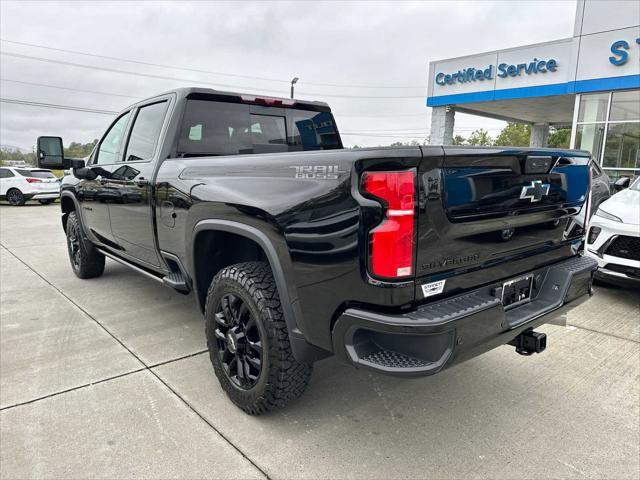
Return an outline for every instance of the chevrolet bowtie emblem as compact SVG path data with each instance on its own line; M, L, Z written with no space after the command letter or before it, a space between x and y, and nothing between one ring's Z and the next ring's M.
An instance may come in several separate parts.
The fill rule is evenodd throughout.
M531 184L523 187L520 195L520 199L528 199L532 202L536 202L541 200L544 196L548 195L550 184L543 184L540 180L536 180L531 182Z

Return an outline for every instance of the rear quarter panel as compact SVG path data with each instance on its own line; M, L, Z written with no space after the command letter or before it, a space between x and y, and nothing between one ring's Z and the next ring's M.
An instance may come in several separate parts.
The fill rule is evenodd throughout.
M410 304L414 298L414 281L385 285L368 277L362 259L364 253L361 223L367 215L380 215L380 205L359 195L357 181L364 166L384 169L396 169L417 167L422 156L420 148L400 148L343 150L165 160L159 170L156 182L158 235L160 248L178 255L191 272L195 266L191 249L195 227L201 220L214 219L237 222L257 228L266 235L274 247L286 278L288 291L299 327L309 342L331 351L331 325L341 310L349 305L375 305L380 308Z

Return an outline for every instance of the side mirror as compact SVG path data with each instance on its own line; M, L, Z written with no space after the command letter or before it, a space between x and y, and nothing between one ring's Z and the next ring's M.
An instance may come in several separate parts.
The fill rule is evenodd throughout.
M614 184L614 188L616 192L620 191L629 187L630 183L630 178L628 177L620 177Z
M93 180L93 179L97 178L97 173L90 168L85 168L85 161L82 159L65 159L68 163L73 172L74 176L81 179Z
M39 168L56 169L62 169L69 168L69 164L64 157L64 153L62 139L61 137L38 137L37 142L37 164Z
M85 168L85 161L82 159L67 159L69 162L69 167L73 169L78 169Z

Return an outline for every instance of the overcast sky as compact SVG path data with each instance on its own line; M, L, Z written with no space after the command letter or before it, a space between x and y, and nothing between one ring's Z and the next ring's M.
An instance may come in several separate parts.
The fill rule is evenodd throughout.
M288 97L288 81L295 76L301 77L296 89L296 97L327 101L333 108L341 132L357 134L343 136L345 145L371 146L388 144L397 140L424 139L428 133L430 109L425 107L428 61L568 37L572 36L576 1L377 2L251 2L215 3L159 2L133 3L117 2L4 2L0 4L1 60L1 97L6 98L118 111L132 102L175 87L195 85ZM100 136L113 117L102 114L67 111L0 103L0 143L30 149L38 135L61 135L65 140L86 142ZM484 127L495 135L504 123L475 116L457 114L455 131L466 136L474 129ZM10 43L5 40L176 67L164 68ZM13 57L9 53L169 78L163 79ZM364 99L352 96L411 97ZM61 87L102 93L87 93L50 87ZM183 68L211 71L219 74L193 72ZM365 88L361 86L383 86L395 88ZM269 80L250 79L242 76L262 77ZM35 83L49 86L32 85L15 82Z

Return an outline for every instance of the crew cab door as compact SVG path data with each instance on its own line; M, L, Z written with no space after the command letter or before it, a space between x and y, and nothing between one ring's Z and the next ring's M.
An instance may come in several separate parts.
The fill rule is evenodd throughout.
M108 245L114 244L114 238L112 234L108 205L113 199L113 192L109 189L108 182L112 171L119 160L121 149L131 112L127 111L115 120L105 134L94 151L86 169L91 170L91 175L81 179L76 186L76 197L80 205L82 221L85 232L91 237L96 239L101 243Z
M116 242L124 254L151 266L157 267L161 265L156 244L153 211L153 191L152 180L159 153L160 135L167 115L170 99L160 97L149 103L140 105L135 109L131 127L123 149L122 161L111 173L108 185L114 196L113 200L109 205L112 232Z

